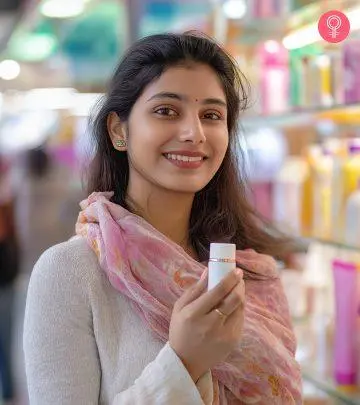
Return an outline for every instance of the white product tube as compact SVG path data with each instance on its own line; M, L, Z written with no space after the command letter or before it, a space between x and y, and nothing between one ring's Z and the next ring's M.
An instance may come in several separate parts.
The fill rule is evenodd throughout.
M228 273L232 271L236 268L236 244L216 243L210 243L210 255L208 267L208 290L214 288Z

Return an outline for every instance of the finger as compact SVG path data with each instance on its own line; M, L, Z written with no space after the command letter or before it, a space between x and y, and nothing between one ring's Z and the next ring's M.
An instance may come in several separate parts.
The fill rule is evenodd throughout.
M241 269L237 269L231 272L217 285L212 289L203 294L193 301L191 305L193 313L197 315L208 314L213 308L217 307L222 300L226 297L239 282L243 278L243 273Z
M232 325L233 328L237 328L243 325L244 319L244 312L245 302L244 302L240 305L227 317L226 318L224 322L224 326L228 326Z
M256 252L255 250L251 248L248 248L243 250L242 249L241 254L248 254L252 255L257 253Z
M190 303L197 299L199 297L206 291L208 280L208 273L207 269L205 269L201 277L197 283L185 291L182 296L178 299L175 305L176 305L176 309L180 310Z
M245 284L242 279L235 288L228 294L217 308L220 312L226 316L226 320L235 311L239 309L244 307L245 299ZM222 316L216 311L212 310L210 313L211 317L215 320Z

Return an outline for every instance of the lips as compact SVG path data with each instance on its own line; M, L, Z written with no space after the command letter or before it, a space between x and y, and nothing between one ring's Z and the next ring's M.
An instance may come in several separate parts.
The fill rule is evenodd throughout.
M178 167L186 169L195 169L200 167L203 163L206 158L203 154L192 152L187 152L187 154L176 152L178 153L164 153L163 155L167 161ZM193 156L189 156L190 153Z

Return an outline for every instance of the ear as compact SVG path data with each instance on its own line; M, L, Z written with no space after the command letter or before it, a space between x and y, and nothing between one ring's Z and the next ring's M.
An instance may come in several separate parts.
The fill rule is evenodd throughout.
M119 117L115 112L111 112L107 118L107 127L110 138L115 149L121 151L127 151L127 141L126 124L121 121Z

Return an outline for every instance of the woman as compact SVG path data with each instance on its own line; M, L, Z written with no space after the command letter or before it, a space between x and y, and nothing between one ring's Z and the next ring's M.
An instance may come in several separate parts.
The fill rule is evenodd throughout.
M82 202L74 238L45 252L39 260L32 275L28 294L24 339L26 366L31 404L193 405L210 404L301 404L300 369L294 359L295 343L286 302L276 271L275 261L265 254L282 255L283 242L266 233L247 201L245 182L238 176L235 150L238 113L246 104L246 86L239 76L236 66L225 52L211 40L194 34L163 34L142 39L130 48L116 70L107 94L92 124L96 148L89 172L89 198ZM247 271L238 270L228 275L217 287L207 292L207 277L205 264L209 257L209 243L215 241L236 243L238 249L237 260Z

